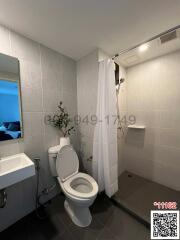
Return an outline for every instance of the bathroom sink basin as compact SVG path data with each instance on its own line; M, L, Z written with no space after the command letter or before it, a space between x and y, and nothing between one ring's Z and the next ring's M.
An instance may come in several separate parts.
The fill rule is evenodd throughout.
M14 155L7 157L1 158L0 161L0 190L8 187L23 180L32 176L35 175L35 168L34 164L26 154L22 153Z

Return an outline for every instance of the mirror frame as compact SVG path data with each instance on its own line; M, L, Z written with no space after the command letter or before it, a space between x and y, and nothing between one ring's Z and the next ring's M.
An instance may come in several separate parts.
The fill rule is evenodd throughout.
M18 71L19 75L18 79L17 83L18 81L18 91L19 95L18 93L19 101L19 106L20 110L19 108L20 116L20 123L21 137L13 139L6 140L0 141L1 144L1 142L12 141L16 141L20 139L23 139L24 137L24 129L23 118L22 103L22 96L21 83L21 79L20 64L20 60L17 58L13 56L8 55L0 52L0 54L5 56L10 57L16 60L18 65L17 68L18 66ZM13 80L11 79L5 78L4 80L10 81L13 82Z

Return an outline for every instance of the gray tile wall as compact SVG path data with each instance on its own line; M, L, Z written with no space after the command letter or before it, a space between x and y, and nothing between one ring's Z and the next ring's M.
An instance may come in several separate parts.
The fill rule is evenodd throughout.
M92 162L86 160L91 156L92 156L93 150L93 142L94 126L90 120L92 115L96 114L97 97L98 77L98 50L96 50L84 57L77 62L77 87L78 109L78 114L81 120L79 125L80 137L80 149L83 166L88 173L92 175Z
M41 158L41 189L54 183L54 180L51 176L49 170L47 150L51 146L59 144L60 133L52 127L44 124L44 115L53 113L56 109L58 103L61 99L72 117L77 113L77 97L76 74L76 63L71 59L58 53L1 26L0 29L0 37L1 41L0 48L0 52L9 55L16 57L20 60L21 81L22 93L22 103L24 130L24 138L17 141L12 141L0 142L0 157L18 153L21 152L25 152L29 157L33 158L37 156ZM35 196L36 178L34 177L11 187L7 188L8 198L8 202L6 207L0 210L0 231L7 227L19 219L33 210L35 206ZM76 132L72 138L72 141L77 151L79 146L78 139L78 133ZM54 196L60 187L58 187L48 198ZM44 201L48 199L43 199Z
M146 131L129 130L126 139L126 144L124 150L124 156L123 160L126 166L126 169L140 175L175 189L180 190L179 183L180 161L180 129L179 125L180 121L180 112L179 108L180 98L180 70L179 66L180 58L180 51L179 51L151 60L127 69L127 92L128 114L132 114L136 116L137 124L141 124L146 125Z

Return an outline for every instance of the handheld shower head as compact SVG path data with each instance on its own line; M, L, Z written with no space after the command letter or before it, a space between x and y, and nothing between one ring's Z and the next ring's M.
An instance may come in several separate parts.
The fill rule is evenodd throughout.
M116 90L119 91L120 87L121 84L125 82L125 79L123 78L121 78L118 83L117 85L116 83Z
M122 78L120 80L120 84L122 84L125 80L126 79Z
M120 76L119 71L119 66L116 62L115 65L115 81L116 89L118 92L121 84L122 83L126 80L123 78L120 79L120 78L119 74Z

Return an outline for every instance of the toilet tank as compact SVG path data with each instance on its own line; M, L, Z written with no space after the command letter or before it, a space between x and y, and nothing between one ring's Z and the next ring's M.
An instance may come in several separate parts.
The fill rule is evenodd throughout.
M57 155L60 150L61 146L59 145L52 147L48 149L49 163L50 169L52 176L57 177L58 175L56 169L56 163Z

